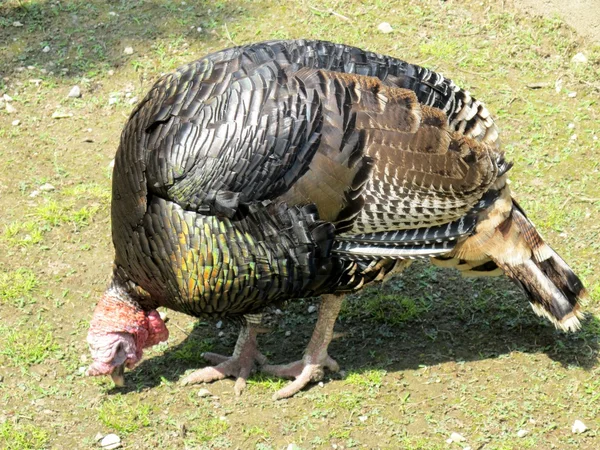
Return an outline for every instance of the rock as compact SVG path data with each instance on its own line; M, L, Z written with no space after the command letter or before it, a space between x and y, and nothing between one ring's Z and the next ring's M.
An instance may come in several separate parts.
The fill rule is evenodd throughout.
M287 337L291 336L291 330L290 332L289 330L285 332L285 336Z
M283 311L279 309L276 309L274 312L275 315L283 315Z
M198 26L196 29L197 32L200 33L203 31L202 27Z
M572 57L571 62L575 64L586 64L588 61L587 57L582 53L580 52L578 53Z
M76 85L72 87L68 94L68 97L71 98L80 98L81 96L81 90L79 86Z
M466 438L460 434L455 432L453 432L450 437L447 441L449 443L453 443L465 442L466 440Z
M20 124L20 120L16 119L17 120L12 121L12 125L15 126L21 125Z
M222 328L223 324L223 323L221 320L216 323L216 328L218 329Z
M7 113L12 114L17 112L16 108L9 103L6 103L5 110L6 108Z
M108 434L101 439L100 444L103 449L109 450L116 449L121 447L121 441L119 437L115 434Z
M369 418L367 416L363 415L362 415L358 417L359 421L364 422L362 423L367 422L365 421Z
M308 308L308 313L311 314L317 311L317 307L314 305L310 305Z
M113 76L115 72L113 71L115 70L110 69L112 70L108 70L107 74L110 76Z
M124 52L124 54L128 55L132 55L134 52L133 48L131 47L125 47Z
M318 383L318 386L321 388L325 387L324 386L324 384L322 381Z
M212 396L211 392L209 390L202 388L204 389L200 389L197 394L199 398L200 397L207 397Z
M391 26L388 22L383 22L378 25L378 30L383 33L386 34L393 32L393 28Z
M14 21L12 24L13 27L23 27L23 24L22 23L18 21Z
M301 447L294 443L290 443L286 448L286 450L301 450Z
M556 93L560 93L560 92L562 89L564 83L562 79L558 79L555 83L555 89Z
M128 103L131 105L136 104L138 102L138 98L139 97L135 96L130 99L129 99Z
M222 337L221 338L225 336L225 332L221 331L218 333L218 337Z
M529 433L529 431L524 429L522 429L517 432L517 436L520 438L522 438L528 435Z
M38 188L40 191L47 192L55 190L55 187L49 183L46 183L44 184Z
M29 196L30 198L34 198L38 196L40 193L40 191L39 190L35 190L31 192Z
M73 116L73 114L71 113L67 113L59 111L57 111L53 113L51 117L54 119L60 119L69 118Z
M575 92L569 92L568 95L569 98L575 98L577 95L577 93Z
M36 85L36 86L40 86L40 84L44 81L41 79L30 79L29 82Z
M112 96L111 98L110 96L108 102L109 106L116 104L117 102L118 104L118 97Z
M159 315L161 319L161 320L166 321L166 320L168 316L167 312L165 311L159 311Z
M572 433L576 434L580 434L585 432L588 428L587 427L583 422L579 420L575 420L572 427Z
M2 97L5 102L9 102L13 101L13 98L8 95L9 94L4 94L3 97Z
M98 442L105 436L101 433L99 432L95 435L94 439L97 443Z
M45 46L42 50L43 53L48 53L50 51L50 47L49 46Z
M112 11L111 11L108 13L109 15L114 17L118 15L116 12Z

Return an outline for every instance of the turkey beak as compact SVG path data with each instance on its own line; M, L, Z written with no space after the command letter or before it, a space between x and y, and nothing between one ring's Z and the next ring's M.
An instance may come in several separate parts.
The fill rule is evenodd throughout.
M124 386L125 382L124 377L125 363L122 364L116 367L111 374L111 377L116 387L120 387Z

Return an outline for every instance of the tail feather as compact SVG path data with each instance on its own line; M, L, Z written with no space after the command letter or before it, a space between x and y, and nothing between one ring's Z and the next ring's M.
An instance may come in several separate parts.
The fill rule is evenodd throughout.
M450 256L457 260L457 269L463 267L464 275L493 274L495 265L520 286L528 296L533 309L539 315L548 318L556 327L566 331L577 331L580 327L580 319L584 316L580 310L580 301L588 296L581 281L565 262L542 238L517 202L511 198L507 185L501 202L483 214L474 234L457 246ZM451 265L447 260L437 265ZM497 219L502 216L506 217L501 221Z

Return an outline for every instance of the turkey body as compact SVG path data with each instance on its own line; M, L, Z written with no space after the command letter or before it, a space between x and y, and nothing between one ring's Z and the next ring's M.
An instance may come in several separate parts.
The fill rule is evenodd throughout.
M347 46L320 41L297 40L260 43L214 53L161 78L134 110L124 130L116 157L113 180L112 225L115 259L112 289L127 304L146 313L161 305L197 317L251 317L276 301L324 294L330 296L356 290L400 270L413 258L434 258L437 264L459 268L469 274L505 273L523 286L537 312L550 318L559 327L572 330L578 326L578 299L586 293L580 282L563 261L543 241L509 193L506 174L510 167L499 148L497 128L484 106L443 76L396 59ZM334 327L329 316L327 328ZM122 327L112 332L128 332Z

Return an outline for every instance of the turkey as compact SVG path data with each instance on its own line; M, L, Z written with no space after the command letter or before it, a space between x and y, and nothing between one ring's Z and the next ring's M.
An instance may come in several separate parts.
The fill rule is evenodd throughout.
M523 288L535 312L548 318L561 330L578 330L581 316L579 301L587 295L583 285L566 263L545 243L511 193L507 177L510 166L499 147L497 128L484 105L441 75L394 58L324 41L295 40L266 42L218 51L161 78L133 111L123 131L114 166L111 216L115 257L111 283L96 306L87 338L93 359L87 375L111 375L117 386L124 383L124 367L132 369L142 358L143 349L167 339L169 333L156 308L162 306L196 317L230 318L243 323L232 357L208 353L203 356L213 364L184 377L183 384L208 382L230 376L237 378L234 391L240 394L252 369L296 380L275 394L275 398L288 397L323 376L324 369L339 369L327 351L344 294L382 280L402 270L415 258L430 258L435 265L458 268L464 275L494 275L504 273ZM318 321L302 360L281 366L269 365L256 344L263 309L284 300L322 295Z

